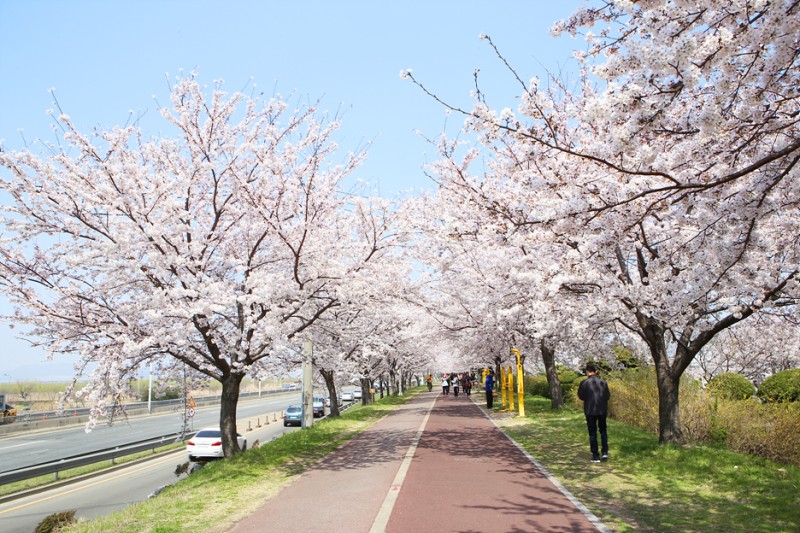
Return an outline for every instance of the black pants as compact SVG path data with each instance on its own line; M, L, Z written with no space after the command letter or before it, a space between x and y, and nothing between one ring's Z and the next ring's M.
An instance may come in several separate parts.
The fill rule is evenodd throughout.
M608 455L608 442L606 416L596 416L586 415L586 419L589 436L590 448L593 458L599 458L597 433L599 428L601 440L601 450L603 455Z
M486 402L488 410L493 408L493 390L487 390L486 393Z
M454 396L457 397L459 392L459 387L453 387Z

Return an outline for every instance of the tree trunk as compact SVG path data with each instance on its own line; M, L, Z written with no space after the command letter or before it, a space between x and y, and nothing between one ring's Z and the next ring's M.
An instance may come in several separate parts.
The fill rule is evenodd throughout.
M319 371L325 381L329 396L331 400L330 405L330 417L336 417L340 416L338 396L335 384L335 371L331 370L327 370L320 368Z
M668 371L662 371L657 365L656 369L658 386L659 406L659 444L683 444L685 441L681 428L680 421L679 392L680 376L675 377Z
M638 321L654 362L656 371L659 402L659 444L684 444L685 440L680 425L679 387L682 368L675 372L671 368L665 337L667 333L666 329L660 321L654 318L637 315Z
M361 401L362 405L366 405L371 402L370 394L369 393L371 386L371 380L368 378L361 378L360 383L362 391L362 396Z
M555 349L547 343L547 338L540 339L540 347L542 358L545 368L547 380L551 395L551 409L563 409L565 406L563 395L555 363Z
M241 383L244 375L237 373L233 373L223 376L222 382L222 390L220 404L220 426L224 456L229 457L240 451L237 440L236 415Z

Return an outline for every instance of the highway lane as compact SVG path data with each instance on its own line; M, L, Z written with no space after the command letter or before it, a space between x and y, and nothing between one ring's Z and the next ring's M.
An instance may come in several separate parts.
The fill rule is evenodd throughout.
M74 509L80 519L90 519L107 514L144 500L158 488L177 482L179 478L174 473L177 466L188 460L184 449L154 459L82 481L0 504L0 530L4 533L31 533L46 515ZM256 429L256 420L250 420L253 431L244 432L249 447L257 440L266 442L289 431L296 431L300 428L284 428L281 422L273 423L271 419L270 424ZM244 425L247 426L247 420L243 419Z
M83 426L26 434L14 434L0 440L0 472L6 471L127 444L180 431L182 424L182 411L119 420L112 426L100 424L89 433L85 432ZM240 400L237 409L237 421L270 415L280 414L286 406L301 402L298 391L284 394L266 396L260 399ZM196 430L203 427L219 425L219 405L196 409L190 428ZM238 431L243 432L248 428L240 423Z

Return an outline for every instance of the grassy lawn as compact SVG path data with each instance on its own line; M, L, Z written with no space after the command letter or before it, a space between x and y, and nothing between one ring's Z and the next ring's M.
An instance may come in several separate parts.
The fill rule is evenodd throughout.
M609 420L610 461L599 464L591 464L585 421L582 412L573 410L551 411L549 399L530 397L526 399L526 417L500 418L497 423L611 529L615 531L660 532L726 532L771 533L800 531L800 507L797 502L800 485L800 469L710 446L659 446L656 436Z
M237 521L253 512L268 498L278 493L283 486L333 450L408 399L409 395L402 398L389 397L367 406L359 406L348 409L338 418L324 418L307 430L292 432L259 447L225 460L211 463L166 489L157 497L96 520L80 523L59 531L80 532L141 532L158 533L196 531L226 531Z

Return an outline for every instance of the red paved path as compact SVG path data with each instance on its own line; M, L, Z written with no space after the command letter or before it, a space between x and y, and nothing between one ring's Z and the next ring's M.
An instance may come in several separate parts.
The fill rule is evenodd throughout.
M386 532L402 533L447 532L592 532L599 530L485 415L468 397L443 396L437 393L421 393L330 455L233 528L234 533L269 532L337 533Z

